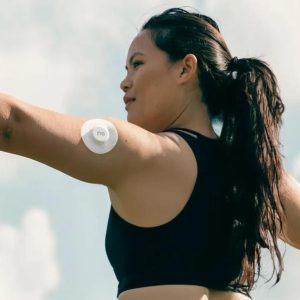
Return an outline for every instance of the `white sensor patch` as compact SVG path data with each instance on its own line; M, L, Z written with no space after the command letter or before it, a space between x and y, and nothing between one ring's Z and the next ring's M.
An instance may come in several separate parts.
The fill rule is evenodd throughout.
M84 143L90 151L99 154L103 154L108 152L112 150L116 144L118 140L118 135L116 127L110 122L106 120L102 119L92 119L87 121L82 125L81 130L81 137Z

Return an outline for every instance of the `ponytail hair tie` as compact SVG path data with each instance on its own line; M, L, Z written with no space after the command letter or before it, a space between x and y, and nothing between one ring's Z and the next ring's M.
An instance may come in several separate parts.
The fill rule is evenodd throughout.
M235 57L232 58L229 62L229 67L231 70L236 68L237 65L239 61L239 58L235 56ZM235 70L236 71L231 71L230 73L231 77L235 80L237 77L237 73L239 73Z
M237 74L238 72L237 71L233 71L232 73L231 71L231 75L234 80L237 79Z
M234 56L236 57L234 57L230 60L230 64L233 65L237 64L239 60L238 57Z

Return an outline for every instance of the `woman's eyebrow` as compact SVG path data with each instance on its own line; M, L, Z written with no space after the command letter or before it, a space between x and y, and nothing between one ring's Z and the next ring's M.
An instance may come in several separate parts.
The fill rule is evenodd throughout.
M144 55L144 53L140 52L136 52L130 57L129 61L129 65L131 65L133 60L135 56L140 55ZM125 66L125 69L128 70L128 68L129 67Z

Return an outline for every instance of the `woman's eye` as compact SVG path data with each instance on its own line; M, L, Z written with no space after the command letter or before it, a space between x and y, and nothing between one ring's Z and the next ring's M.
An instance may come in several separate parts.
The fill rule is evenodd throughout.
M134 68L136 68L143 63L140 61L134 61L132 64Z

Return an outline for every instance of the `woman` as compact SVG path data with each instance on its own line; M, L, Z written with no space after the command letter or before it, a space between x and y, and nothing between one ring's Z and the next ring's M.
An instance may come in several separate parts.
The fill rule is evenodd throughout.
M232 58L215 22L206 16L180 9L171 9L149 19L130 45L126 67L128 76L121 83L129 122L110 117L103 117L91 120L64 115L27 104L10 96L1 94L0 110L1 150L37 160L83 181L105 185L109 191L111 206L106 236L106 252L119 281L118 296L120 300L161 300L165 299L180 300L246 300L260 271L260 248L268 248L273 260L278 282L283 268L282 257L277 244L278 237L300 250L300 184L283 170L279 139L279 131L284 108L279 95L275 77L266 63L260 60ZM211 123L215 119L224 122L220 137L215 133Z

